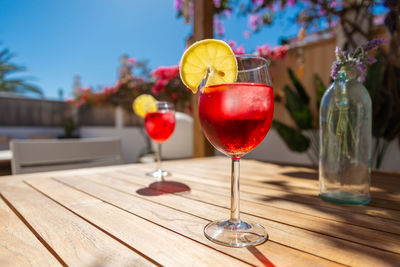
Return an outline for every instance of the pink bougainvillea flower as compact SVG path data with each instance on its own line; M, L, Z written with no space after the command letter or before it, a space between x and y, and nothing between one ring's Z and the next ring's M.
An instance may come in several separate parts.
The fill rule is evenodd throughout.
M158 80L152 88L152 92L157 95L158 94L162 91L165 91L166 87L167 83L168 85L168 80L164 79L159 79L161 80Z
M227 41L226 41L230 47L231 47L233 52L237 55L241 54L245 54L245 50L243 45L237 46L237 43L235 41L231 40Z
M228 45L232 48L236 47L237 45L237 44L234 40L231 40L227 41Z
M96 93L94 96L94 105L99 106L100 106L101 102L101 95L100 93Z
M277 58L277 56L276 51L272 50L269 50L268 53L268 55L267 55L269 59L273 60Z
M262 19L261 15L257 14L251 14L248 19L248 27L249 27L254 31L256 31L258 29L259 25L262 25Z
M256 49L257 52L259 56L267 56L268 54L269 49L269 45L267 44L265 44L261 46L257 46Z
M272 60L277 59L281 59L285 58L286 55L288 50L288 46L286 45L279 46L273 49L270 48L268 44L265 44L261 46L257 46L256 49L257 54L262 57L267 57Z
M108 86L104 86L103 89L102 93L106 96L108 96L110 92L110 87Z
M112 92L115 93L116 93L123 84L119 79L116 84L113 86L112 87Z
M179 66L161 66L152 72L151 71L151 75L155 78L166 80L168 81L171 80L176 77L179 73Z
M234 54L238 55L245 54L244 46L242 45L239 46L234 48L233 50Z
M87 93L91 91L91 88L86 86L87 87L80 87L79 90L81 93Z
M283 46L277 46L279 47L275 48L275 52L276 56L280 59L284 59L287 53L288 49L289 48L285 45L281 45Z
M130 58L127 60L128 64L134 65L132 64L135 64L137 62L136 58Z
M243 33L244 37L247 39L249 39L251 34L250 33L249 31L245 30Z

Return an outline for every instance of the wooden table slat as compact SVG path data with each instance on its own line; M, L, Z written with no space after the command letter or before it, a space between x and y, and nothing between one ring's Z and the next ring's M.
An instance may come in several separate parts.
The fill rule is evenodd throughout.
M305 199L292 198L286 199L281 193L274 190L263 190L263 194L255 193L256 189L248 190L246 191L241 188L241 200L244 201L244 200L260 204L266 206L295 212L300 215L301 214L327 219L336 222L342 222L391 233L398 234L400 235L400 224L396 220L371 216L370 215L356 212L349 214L347 210L338 208L338 205L332 204L315 197L308 197L306 202ZM196 183L180 177L186 177L178 173L174 173L174 181L184 183L192 189L208 192L215 194L228 196L230 192L229 186L210 186L206 184L197 182ZM129 172L123 172L128 175L129 175Z
M17 266L62 266L57 260L35 236L29 229L8 206L2 197L0 199L0 226L0 266L16 265Z
M305 194L314 193L316 188L318 188L318 174L317 170L305 168L285 167L281 167L270 164L264 164L260 162L244 161L241 167L241 177L243 182L247 185L260 186L264 188L269 188L281 190L289 190L296 193ZM391 187L383 186L385 179L380 179L373 176L371 181L376 181L373 185L375 184L380 187L371 186L371 192L374 197L374 203L378 205L382 202L384 202L386 206L388 200L393 204L391 208L399 210L400 200L399 190L394 190L393 184L390 184ZM226 168L213 169L211 173L218 174L211 177L207 177L210 171L206 168L200 168L193 175L199 175L212 179L216 177L224 177L229 180L230 171L229 169L230 163L225 161ZM178 164L173 166L174 169L187 172L188 170L183 166Z
M248 218L265 226L269 232L271 240L290 247L324 258L329 259L332 252L332 247L326 243L336 244L336 252L342 256L337 262L347 265L351 265L354 259L355 252L360 255L359 261L365 264L375 263L381 266L386 261L393 263L400 261L400 255L376 249L333 237L323 235L292 226L279 224L280 223L261 218L242 214L242 218ZM156 201L174 208L179 202L179 209L196 215L200 217L210 219L208 220L227 218L229 213L228 209L215 204L215 200L216 196L210 197L205 196L198 198L193 198L192 191L190 194L174 195L163 195L152 198ZM122 176L119 172L118 175L106 174L101 174L102 178L98 178L98 182L106 184L114 188L117 187L119 190L132 193L142 188L145 182L137 184L139 177L128 175ZM96 179L93 176L87 179Z
M339 205L320 200L316 197L318 193L315 186L314 190L304 190L288 186L282 189L282 186L271 186L268 184L270 177L266 175L264 184L249 184L242 176L241 187L241 192L246 192L263 195L267 197L277 197L305 203L309 205L320 205L331 208L348 211L351 210L354 212L400 221L400 211L386 208L384 207L375 207L370 205L366 206L359 206ZM175 177L201 184L202 183L211 186L222 187L229 188L230 185L229 180L229 172L225 176L217 175L213 172L212 175L206 173L202 174L200 170L195 173L191 174L187 171L183 173L181 168L178 173L176 169L172 168L175 172ZM145 166L145 165L140 167L145 169L143 170L148 170L153 169L149 166ZM390 201L390 206L396 206L398 202ZM376 204L377 200L373 198L372 202ZM129 172L129 170L122 170L125 172Z
M71 265L97 265L101 264L120 265L125 265L134 264L144 266L151 266L155 264L144 258L109 236L105 235L99 230L48 198L25 184L18 183L2 187L4 196L22 215L51 248L58 254L64 264ZM84 203L87 205L95 203Z
M101 182L105 180L103 176L98 175L94 175L90 177L69 177L58 181L64 183L95 196L101 199L135 214L139 214L148 220L153 221L176 232L178 232L190 238L194 239L215 249L255 265L259 264L260 260L255 252L257 250L264 255L264 261L271 261L280 266L293 266L293 262L303 265L315 264L316 257L307 253L303 253L275 243L268 243L268 246L260 246L255 249L238 249L221 246L209 242L205 237L203 233L203 228L210 220L194 215L189 212L183 212L176 207L171 207L164 205L159 201L153 201L154 198L150 198L138 194L142 188L136 187L136 191L130 190L133 187L123 188L119 191L118 187L110 186ZM335 263L319 258L317 266L337 265ZM149 188L146 193L157 195L162 192ZM280 253L285 253L285 257L279 257Z
M234 258L210 249L203 245L168 230L161 226L130 213L125 212L121 209L106 203L54 180L46 178L27 181L31 186L44 193L56 201L61 203L80 216L96 225L104 231L132 246L145 255L157 262L167 265L175 265L189 260L201 264L211 264L217 262L227 266L233 265L237 266L248 265Z
M165 182L157 182L153 179L145 176L146 172L154 169L154 164L135 164L8 176L0 178L0 266L32 265L37 266L76 265L148 266L152 265L183 266L343 266L397 266L400 261L400 173L372 172L372 203L364 206L341 205L323 201L318 198L318 186L317 171L313 168L265 163L252 160L241 160L241 218L262 224L269 232L269 240L260 246L245 248L229 248L215 244L206 239L203 233L203 227L212 220L227 218L229 214L230 196L230 159L223 157L213 157L167 161L163 162L163 167L173 173Z

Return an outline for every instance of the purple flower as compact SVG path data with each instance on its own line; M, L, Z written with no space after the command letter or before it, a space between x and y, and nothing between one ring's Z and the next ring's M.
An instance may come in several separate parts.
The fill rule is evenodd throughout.
M386 43L386 39L382 38L377 38L372 40L371 40L367 42L368 43L362 45L362 47L365 52L371 50L378 48L380 45Z
M367 64L372 64L376 62L377 61L374 57L370 57L368 56L365 62Z
M253 0L253 4L254 3L256 7L258 7L264 4L264 0Z
M223 11L224 16L225 14L226 19L229 19L231 17L232 11L233 10L227 9Z
M346 57L345 52L347 53L348 52L344 51L339 47L336 47L335 52L336 58L339 60L344 60Z
M215 16L214 15L213 23L213 27L216 28L218 27L220 23L219 19Z
M360 82L364 82L366 77L367 69L366 65L362 63L358 63L360 64L356 64L356 68L358 69L360 75L359 78Z
M365 79L367 72L367 66L376 62L376 59L367 55L366 51L367 52L378 47L382 44L386 42L386 40L382 38L374 39L364 44L349 52L348 51L344 51L340 48L336 46L335 53L337 60L332 64L332 68L331 77L335 79L339 72L342 68L347 69L355 68L359 75L359 79L362 83Z
M296 1L294 0L288 0L288 5L290 6L294 6Z
M219 18L215 15L214 17L213 24L214 29L217 35L222 36L225 34L225 30L224 25L222 21L218 19Z
M330 76L334 79L335 79L338 73L342 66L342 62L340 61L334 61L332 65L331 75Z
M213 0L214 5L216 8L220 8L221 6L221 0Z
M182 4L183 0L174 0L174 5L176 10L178 10L178 11L182 9Z
M273 4L271 7L271 12L275 12L274 13L278 11L279 7L279 3L277 4Z

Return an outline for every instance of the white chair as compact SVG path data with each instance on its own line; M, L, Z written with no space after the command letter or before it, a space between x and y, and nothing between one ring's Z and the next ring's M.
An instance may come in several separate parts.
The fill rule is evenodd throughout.
M12 160L12 173L14 174L47 171L88 167L121 164L122 160L121 143L119 139L111 138L89 138L87 139L64 139L59 140L55 139L49 140L12 140L10 143L11 150L13 155Z
M189 158L193 157L193 118L185 113L179 112L175 113L176 120L176 124L175 129L173 133L170 138L161 145L162 149L162 159L172 159ZM157 148L157 143L152 141L152 147L155 152Z

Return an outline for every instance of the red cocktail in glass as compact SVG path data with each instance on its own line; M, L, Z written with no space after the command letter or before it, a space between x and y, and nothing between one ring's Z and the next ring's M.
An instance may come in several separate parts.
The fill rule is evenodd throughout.
M175 126L175 115L174 111L159 111L155 112L146 114L144 125L147 132L150 138L156 142L161 143L167 140L172 134L174 130Z
M235 158L239 158L256 147L265 137L271 125L273 114L274 103L273 98L273 91L271 87L264 84L250 83L235 83L231 84L225 84L202 88L202 91L199 98L199 117L203 131L207 138L214 147L225 154Z
M237 77L235 83L219 84L200 88L198 109L200 122L205 136L215 148L228 156L232 159L231 186L231 213L230 219L211 222L204 229L205 236L212 241L222 245L241 247L260 244L269 238L267 232L261 225L249 222L245 222L240 219L239 196L239 163L242 156L253 149L264 139L270 128L273 116L274 100L272 86L268 70L268 61L262 57L244 56L235 56L238 69ZM232 61L223 59L215 61L224 62ZM207 84L208 74L202 84Z
M144 125L147 133L151 139L155 141L158 145L158 150L156 154L157 160L157 168L155 171L147 173L147 175L161 179L166 176L171 175L166 171L161 169L161 144L167 140L172 134L175 128L175 122L176 124L174 107L172 103L159 101L157 103L157 112L150 112L146 114L145 119Z

